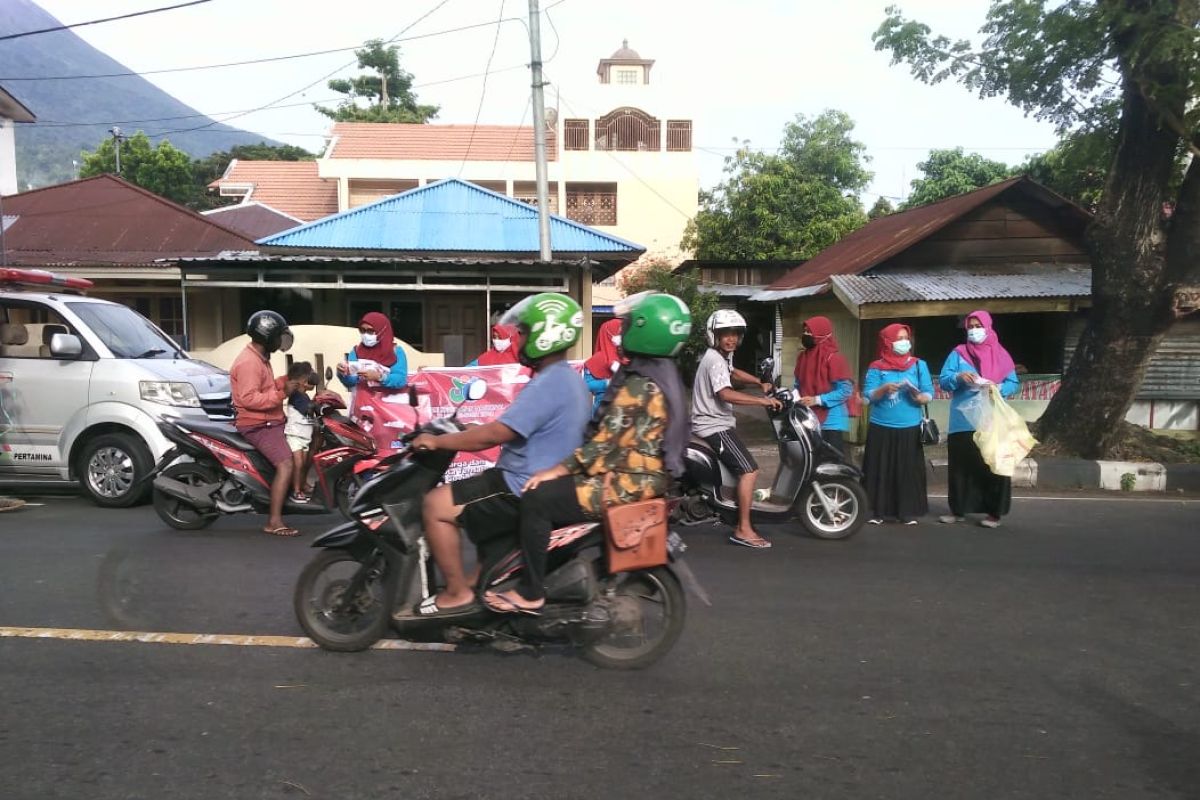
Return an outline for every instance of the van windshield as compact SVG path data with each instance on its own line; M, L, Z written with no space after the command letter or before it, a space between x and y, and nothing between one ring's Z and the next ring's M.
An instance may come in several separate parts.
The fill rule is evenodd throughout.
M67 303L70 310L80 318L117 358L167 358L184 357L177 344L167 337L148 320L128 307L104 303Z

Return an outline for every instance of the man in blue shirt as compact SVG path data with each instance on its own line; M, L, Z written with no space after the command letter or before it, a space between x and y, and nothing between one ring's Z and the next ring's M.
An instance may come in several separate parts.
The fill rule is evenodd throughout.
M447 583L442 591L423 600L414 611L417 616L452 615L474 609L476 600L472 582L467 579L461 556L458 529L463 526L472 542L485 552L492 539L514 539L519 521L519 497L529 476L564 461L581 443L591 409L591 397L581 377L566 360L566 351L576 342L582 329L583 315L580 306L568 296L546 292L525 299L506 315L515 319L522 336L520 362L534 370L534 376L499 419L458 433L441 435L421 434L411 444L417 450L481 451L500 445L502 450L496 466L470 478L440 486L425 496L423 511L425 535L432 554Z

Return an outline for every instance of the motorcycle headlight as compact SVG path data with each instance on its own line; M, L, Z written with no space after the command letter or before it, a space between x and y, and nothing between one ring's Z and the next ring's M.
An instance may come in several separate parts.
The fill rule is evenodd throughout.
M193 384L186 382L150 381L140 381L140 395L142 400L170 406L197 408L201 407L200 400Z

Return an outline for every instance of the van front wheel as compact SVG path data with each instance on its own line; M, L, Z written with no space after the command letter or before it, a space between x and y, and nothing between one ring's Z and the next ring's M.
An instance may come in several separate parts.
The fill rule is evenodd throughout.
M134 435L122 433L109 433L95 437L86 443L79 457L77 472L85 493L98 505L104 507L126 507L144 501L150 488L149 483L139 483L152 469L151 455L145 445Z

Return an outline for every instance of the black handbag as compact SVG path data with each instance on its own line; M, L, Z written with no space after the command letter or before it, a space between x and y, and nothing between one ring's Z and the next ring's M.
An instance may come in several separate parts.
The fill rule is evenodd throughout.
M938 444L940 437L940 432L936 420L929 416L927 404L923 408L924 414L920 424L920 441L923 446L933 445Z

